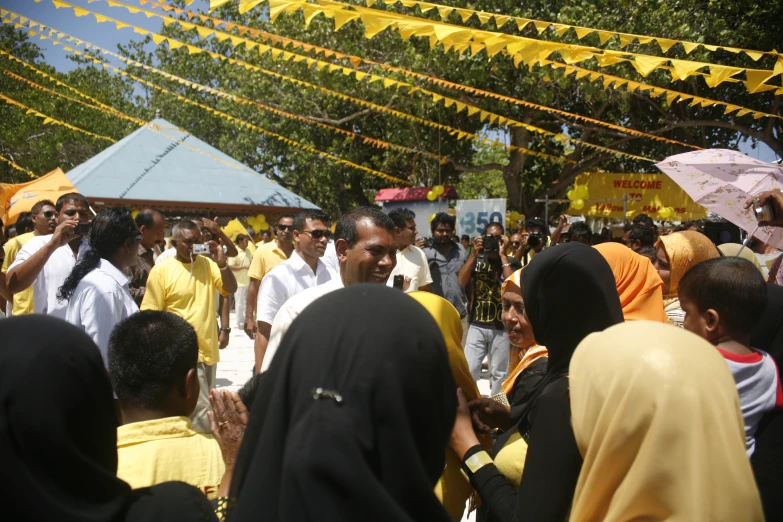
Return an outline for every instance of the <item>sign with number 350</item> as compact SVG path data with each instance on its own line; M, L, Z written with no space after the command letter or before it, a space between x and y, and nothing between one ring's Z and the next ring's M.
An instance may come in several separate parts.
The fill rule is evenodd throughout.
M458 200L456 206L456 214L457 234L461 236L465 233L472 238L476 236L484 234L487 226L491 223L500 223L505 227L506 199L479 199L477 200Z

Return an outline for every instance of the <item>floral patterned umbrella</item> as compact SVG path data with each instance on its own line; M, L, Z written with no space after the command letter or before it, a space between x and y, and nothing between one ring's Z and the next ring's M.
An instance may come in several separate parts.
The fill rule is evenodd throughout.
M783 166L764 162L749 157L737 151L724 149L707 149L671 156L655 165L680 186L694 201L738 226L768 244L783 249L783 228L775 227L757 227L757 220L752 210L744 208L746 201L751 197L765 191L775 189L783 189Z

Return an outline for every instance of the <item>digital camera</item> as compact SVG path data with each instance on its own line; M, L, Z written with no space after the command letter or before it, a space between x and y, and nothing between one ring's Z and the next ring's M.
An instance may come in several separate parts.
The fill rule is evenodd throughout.
M527 243L528 247L533 248L537 247L542 240L543 240L543 236L539 233L538 232L534 232L529 234Z
M210 253L210 249L208 245L206 244L194 244L192 248L192 252L195 256L200 254L205 255L209 255Z
M499 252L499 242L497 237L489 234L485 234L482 238L482 247L485 253Z
M431 237L425 237L423 238L424 244L424 248L433 248L434 246L434 239Z

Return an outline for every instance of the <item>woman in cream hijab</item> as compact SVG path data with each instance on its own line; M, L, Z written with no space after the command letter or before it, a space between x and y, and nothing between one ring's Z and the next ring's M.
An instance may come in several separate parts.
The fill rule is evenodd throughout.
M447 350L447 354L453 378L468 400L478 399L481 395L474 380L471 375L461 344L462 334L462 326L459 314L452 304L443 298L429 292L415 291L408 295L422 305L435 320L444 338ZM456 454L450 447L446 449L446 464L443 473L434 491L455 522L461 521L467 500L473 492L473 488L460 471L460 461ZM487 450L490 446L489 436L481 436L480 441Z
M658 323L637 321L620 324L586 338L577 348L570 363L571 420L578 448L584 458L573 500L569 522L619 522L639 520L757 522L764 521L759 495L745 450L743 422L734 380L724 360L713 346L695 335Z
M764 277L764 271L755 254L749 248L737 243L723 243L717 247L725 257L736 257L738 256L751 262Z
M689 269L700 262L721 256L719 251L705 234L693 231L683 231L660 237L656 245L658 249L655 267L664 284L663 288L664 306L669 322L682 328L685 314L680 305L678 295L678 283Z

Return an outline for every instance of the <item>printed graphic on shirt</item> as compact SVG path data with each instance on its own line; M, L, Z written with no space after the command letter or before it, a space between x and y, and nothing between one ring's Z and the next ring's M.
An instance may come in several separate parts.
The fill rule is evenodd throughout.
M494 264L487 261L478 260L473 275L475 286L475 291L471 322L475 324L499 329L503 328L501 319L502 311L500 290L502 282L502 269L499 264Z

